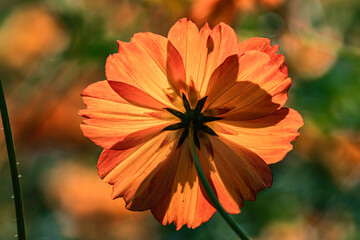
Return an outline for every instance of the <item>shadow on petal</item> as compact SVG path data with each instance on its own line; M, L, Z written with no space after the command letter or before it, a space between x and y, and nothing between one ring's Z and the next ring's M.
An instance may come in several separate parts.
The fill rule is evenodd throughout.
M260 118L271 114L279 110L283 106L287 99L287 91L290 83L283 84L268 92L263 89L257 84L250 81L236 81L231 88L230 88L217 98L209 108L205 110L205 114L224 118L223 121L240 121ZM263 123L271 125L276 124L276 121L281 121L281 119L275 119L267 123Z

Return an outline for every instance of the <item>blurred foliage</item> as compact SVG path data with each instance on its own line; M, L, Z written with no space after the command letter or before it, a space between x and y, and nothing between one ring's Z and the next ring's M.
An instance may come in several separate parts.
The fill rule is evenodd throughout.
M104 64L108 55L117 51L116 40L127 41L137 32L150 31L164 36L176 20L182 17L189 17L200 25L207 20L212 25L224 20L233 27L242 41L253 36L270 37L273 44L280 43L280 51L285 55L293 82L287 105L295 108L304 116L305 124L292 152L282 161L271 166L274 174L273 186L259 194L255 202L246 202L240 214L234 217L254 239L360 239L360 13L360 2L356 0L341 1L337 0L264 0L260 1L230 0L135 0L81 0L77 1L63 0L1 0L0 5L0 76L4 82L19 161L27 227L29 239L194 239L236 239L235 235L218 214L195 230L183 229L176 231L173 225L163 227L148 213L134 213L124 210L122 200L115 200L114 212L98 206L107 205L111 191L105 183L98 188L86 187L85 182L101 182L96 173L96 162L100 149L82 136L79 126L81 119L76 112L83 107L80 95L81 90L93 82L104 79ZM16 228L10 176L4 142L0 141L0 239L14 239ZM97 196L94 192L106 191L108 195ZM82 195L74 194L72 187L78 188ZM80 174L68 175L75 170Z

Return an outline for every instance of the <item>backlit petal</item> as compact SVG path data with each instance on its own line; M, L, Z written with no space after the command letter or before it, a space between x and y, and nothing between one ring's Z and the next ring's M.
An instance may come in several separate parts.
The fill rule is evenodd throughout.
M199 31L196 25L190 21L186 19L181 19L175 23L169 31L168 36L169 41L173 44L182 57L185 68L186 74L186 82L188 87L192 81L196 81L195 77L197 76L198 67L201 56L200 51L205 52L205 48L206 38L199 39Z
M208 221L215 211L211 204L207 201L202 192L196 170L188 148L188 143L187 139L181 147L178 166L174 180L171 184L171 187L162 200L155 206L151 210L156 219L164 225L174 222L176 226L176 229L180 229L183 225L187 225L190 228L196 228L202 223Z
M253 37L239 44L239 55L240 55L248 51L256 50L257 51L263 52L269 55L269 57L273 60L278 61L282 63L282 65L279 70L285 74L288 74L288 70L286 65L285 62L284 56L281 54L277 54L279 47L280 46L276 45L270 46L270 39L267 38Z
M122 98L126 100L130 103L143 107L156 109L160 110L168 106L166 105L165 105L156 100L151 96L138 88L123 82L119 81L108 81L109 84L114 91L119 94Z
M242 120L253 119L271 114L281 108L286 103L288 90L291 84L291 80L280 70L282 63L275 60L271 60L267 54L255 51L247 51L239 59L239 65L240 65L237 83L214 102L211 107L215 111L219 108L231 109L232 110L220 116L230 120ZM208 111L212 111L210 108Z
M227 58L226 58L224 62L218 67L214 71L209 80L209 83L207 89L206 95L208 98L205 104L205 108L206 108L219 98L222 94L230 89L236 82L238 74L239 64L238 59L238 55L233 55Z
M130 121L121 121L115 122L113 119L109 120L85 119L81 125L81 129L83 132L84 136L92 140L96 144L106 149L120 150L125 149L131 148L139 144L149 140L158 134L164 128L169 124L161 120Z
M122 98L114 91L112 89L107 81L100 81L90 85L82 91L81 96L84 97L88 97L106 100L114 102L126 103L127 101ZM86 102L85 105L87 105Z
M237 198L241 197L247 200L255 200L257 193L266 187L270 187L272 183L272 174L270 169L264 161L255 153L239 145L232 144L232 142L227 141L227 139L220 137L209 136L210 141L213 146L215 146L214 151L214 159L213 163L215 171L213 173L217 175L218 179L221 179L226 188L232 192L234 196L234 200L236 200L241 208L242 201Z
M167 74L170 81L174 87L177 91L177 92L180 97L182 92L186 93L186 76L184 64L181 56L178 51L169 40L167 47Z
M212 31L207 24L203 26L199 32L198 28L192 22L185 19L181 19L169 30L168 38L179 52L184 62L186 73L186 81L189 87L193 81L194 83L196 91L200 94L200 98L205 96L207 86L211 75L218 66L223 63L226 58L230 56L238 53L238 40L235 32L228 25L220 23Z
M110 86L107 81L103 81L91 85L82 92L83 100L88 109L80 110L80 114L86 118L80 126L85 136L89 138L98 145L106 149L124 149L133 147L151 138L157 134L165 127L175 122L176 118L167 116L167 120L161 119L161 116L168 115L164 110L156 111L130 104L118 95Z
M201 144L201 151L197 150L200 164L205 175L213 191L217 197L222 206L228 213L235 214L240 212L240 207L243 206L243 199L241 193L237 189L233 187L233 184L229 178L225 176L221 178L219 174L219 170L214 163L214 147L218 146L212 146L208 138L205 139L203 137ZM206 190L202 189L205 195ZM204 139L206 142L204 143Z
M113 198L123 197L126 203L127 208L131 210L145 210L150 208L156 204L164 195L170 187L170 184L164 184L164 182L169 183L173 181L177 167L178 151L174 151L174 144L176 137L176 133L168 133L163 132L158 136L150 140L143 144L133 148L124 150L104 150L99 158L98 165L99 176L106 182L114 185L112 194Z
M206 90L210 77L217 67L224 62L226 58L233 55L238 53L238 39L236 34L234 30L230 27L223 23L221 23L213 28L207 41L208 53L208 57L206 63L206 69L205 73L203 77L203 81L200 92L201 92L200 96L204 96L202 95L205 94Z
M228 121L222 120L217 122L212 125L213 129L219 134L220 138L232 143L249 149L258 155L268 164L274 163L282 160L285 156L292 148L291 142L299 136L297 131L303 124L302 116L294 110L287 108L282 108L282 109L270 115L258 119L243 121Z
M129 43L118 41L119 52L108 57L106 64L106 76L108 80L117 81L121 81L138 88L150 95L162 104L169 105L169 101L165 93L172 90L166 75L167 39L158 35L150 33L141 33L133 35L134 36Z

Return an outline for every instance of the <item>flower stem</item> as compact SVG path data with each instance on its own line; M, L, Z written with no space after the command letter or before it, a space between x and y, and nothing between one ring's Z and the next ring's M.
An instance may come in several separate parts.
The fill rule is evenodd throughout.
M11 129L9 117L7 109L5 97L2 82L0 78L0 103L1 115L3 124L4 132L6 143L10 166L12 181L14 196L16 216L18 234L17 236L19 240L26 240L25 233L25 229L23 209L22 199L19 179L19 175L18 171L14 144Z
M196 151L194 140L192 139L194 139L190 134L189 138L189 142L191 151L195 165L197 172L199 176L200 180L204 187L213 204L225 220L235 232L239 237L240 239L245 240L249 240L249 238L246 234L241 228L234 220L231 215L226 212L220 203L217 197L211 188L201 167ZM194 131L190 131L191 133Z

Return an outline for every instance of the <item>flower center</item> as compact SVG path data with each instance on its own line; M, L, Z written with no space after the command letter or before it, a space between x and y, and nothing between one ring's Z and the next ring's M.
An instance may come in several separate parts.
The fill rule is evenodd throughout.
M164 108L164 109L180 119L180 122L165 127L162 131L167 131L165 130L171 131L173 130L184 129L180 137L177 148L181 146L184 141L191 130L193 131L194 140L195 144L200 151L200 144L198 136L198 131L202 131L211 135L217 136L217 134L209 127L204 123L215 121L223 118L211 116L206 116L201 113L207 97L202 98L197 102L196 107L192 109L188 100L184 94L182 94L183 104L185 108L185 113L169 108Z

